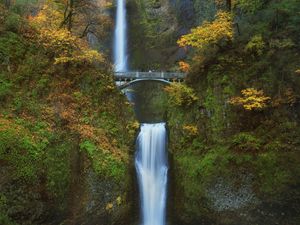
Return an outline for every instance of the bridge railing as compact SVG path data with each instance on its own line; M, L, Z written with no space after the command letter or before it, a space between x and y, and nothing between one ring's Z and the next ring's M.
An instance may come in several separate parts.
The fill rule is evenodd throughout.
M186 75L185 73L175 72L143 72L134 71L130 72L115 72L115 77L120 79L125 78L146 79L183 79L187 76Z

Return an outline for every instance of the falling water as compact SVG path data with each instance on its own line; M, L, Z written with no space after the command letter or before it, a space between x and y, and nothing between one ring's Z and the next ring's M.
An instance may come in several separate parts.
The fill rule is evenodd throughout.
M138 148L135 161L141 196L142 225L165 225L166 197L167 175L168 168L166 148L166 132L165 123L157 123L155 124L142 124L140 132L137 139L137 148Z
M114 38L114 57L115 71L118 72L123 72L127 70L127 55L126 50L127 46L126 31L126 0L117 0L117 7L116 20L116 24Z

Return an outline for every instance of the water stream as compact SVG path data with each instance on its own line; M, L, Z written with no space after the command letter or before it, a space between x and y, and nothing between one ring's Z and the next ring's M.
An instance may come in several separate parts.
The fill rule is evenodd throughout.
M127 32L126 11L126 0L118 0L117 4L116 23L114 35L114 59L115 71L118 72L123 72L127 71L128 68L127 63Z
M165 123L142 123L140 132L136 141L137 147L135 162L136 169L138 177L138 181L140 189L141 207L142 225L165 225L166 215L166 208L167 176L168 166L166 146L167 141ZM114 56L115 72L123 72L127 71L127 56L126 19L126 0L117 0L116 26L114 36Z
M142 219L142 225L165 225L166 209L166 199L167 177L168 166L166 148L166 132L165 123L156 123L154 124L142 124L140 132L137 139L137 150L135 162L140 190Z

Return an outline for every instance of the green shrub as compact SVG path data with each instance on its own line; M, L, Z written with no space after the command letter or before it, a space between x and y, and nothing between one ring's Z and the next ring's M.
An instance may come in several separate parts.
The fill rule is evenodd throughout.
M11 121L3 119L0 119L0 160L6 161L10 166L14 168L14 175L16 179L20 178L30 182L37 179L39 169L37 165L41 157L40 150L37 146L29 132L23 127L18 125Z
M241 9L245 12L253 13L262 7L264 2L263 0L236 0L235 2L235 6Z
M70 170L71 166L70 165L70 151L72 147L72 143L68 143L68 140L64 143L59 143L54 145L47 149L47 154L45 160L46 169L47 183L47 189L50 195L62 203L64 201L69 184Z
M260 149L261 147L261 141L257 138L249 133L243 132L240 133L234 136L233 137L231 141L232 147L235 149L245 151L256 151Z
M251 39L247 44L245 48L246 52L253 54L260 55L262 55L263 51L265 48L265 43L261 35L256 35L251 38Z
M21 27L23 21L20 15L13 13L12 13L8 15L8 18L7 16L4 26L5 24L5 28L8 32L9 31L13 32L18 33Z
M273 152L269 152L265 153L259 154L255 162L254 163L254 167L256 171L258 178L259 189L262 193L272 195L278 193L282 193L283 189L288 187L288 183L293 181L292 176L293 176L289 170L287 165L282 165L279 158L277 154Z
M21 61L22 58L25 53L26 49L20 37L16 34L11 32L8 32L0 36L0 64L6 65L10 65L11 62L17 62Z
M113 155L107 152L104 152L100 149L92 142L88 140L84 140L80 145L80 150L86 152L92 163L93 168L96 173L100 176L109 177L119 180L123 178L125 175L126 169L125 162L124 162L120 159L115 158Z
M5 78L1 73L0 76L0 102L4 101L7 96L11 94L11 90L12 86L11 82L6 79Z

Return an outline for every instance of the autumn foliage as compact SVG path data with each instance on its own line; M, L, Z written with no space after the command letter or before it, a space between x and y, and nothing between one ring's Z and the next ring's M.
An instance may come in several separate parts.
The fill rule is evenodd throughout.
M191 30L191 33L182 36L177 42L180 47L184 47L189 46L199 49L201 49L207 46L208 45L214 44L218 44L223 39L228 41L233 39L232 17L230 13L221 11L217 13L217 14L214 21L210 22L205 21L202 25Z
M169 102L171 105L178 106L189 106L191 105L198 100L198 98L195 93L193 89L183 84L177 83L173 83L168 86L167 86L163 89L168 93L169 97Z
M250 111L253 110L260 110L266 108L268 102L271 98L264 95L264 93L262 90L258 90L253 88L246 88L248 89L244 89L240 92L242 93L242 97L232 97L229 101L230 104L235 105L240 105L245 109Z
M179 64L180 70L183 72L188 73L190 70L190 65L187 63L183 61L180 61Z
M65 28L59 26L63 18L60 11L59 11L53 6L49 5L45 5L43 9L39 13L36 17L31 17L31 24L37 29L38 33L38 37L37 37L39 44L43 46L45 50L51 54L55 53L54 54L54 64L62 64L71 63L75 64L84 63L103 62L104 60L102 55L98 51L90 49L85 41L74 35L68 30Z

